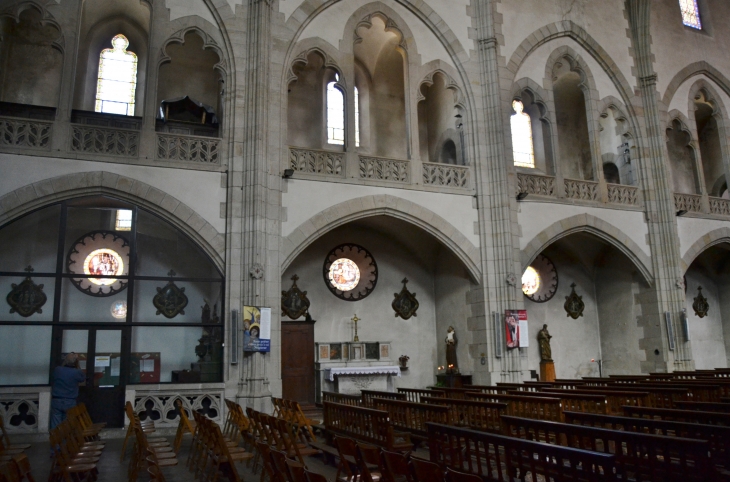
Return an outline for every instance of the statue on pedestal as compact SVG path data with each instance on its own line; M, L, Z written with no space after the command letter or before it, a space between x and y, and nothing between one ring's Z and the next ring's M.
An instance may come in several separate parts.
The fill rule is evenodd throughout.
M456 351L457 340L453 326L450 326L447 331L447 335L445 340L446 346L446 365L447 373L459 373Z
M544 324L542 330L538 331L537 339L539 344L540 352L541 362L552 362L552 355L550 343L550 339L553 337L549 333L547 328L547 324Z

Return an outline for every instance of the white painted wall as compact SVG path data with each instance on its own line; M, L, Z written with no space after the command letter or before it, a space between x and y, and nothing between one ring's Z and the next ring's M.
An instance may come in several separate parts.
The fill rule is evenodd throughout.
M728 227L727 221L708 219L685 217L677 217L677 224L680 243L680 255L684 257L693 244L702 238L708 233L717 229Z
M699 270L690 268L686 276L687 289L685 306L687 313L691 339L692 352L696 369L710 369L727 367L726 349L723 333L723 323L719 287L716 280ZM698 293L698 286L702 286L702 294L707 300L710 307L707 316L700 318L696 315L692 307L693 301Z

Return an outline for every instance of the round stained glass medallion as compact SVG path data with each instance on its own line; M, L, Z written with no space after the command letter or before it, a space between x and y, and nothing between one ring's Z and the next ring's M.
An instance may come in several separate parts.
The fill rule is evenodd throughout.
M530 296L536 293L540 289L541 281L540 276L533 266L529 266L525 271L522 276L522 290L525 295Z
M336 247L330 251L325 259L323 270L324 280L329 290L337 297L347 301L358 301L368 296L374 289L377 283L378 273L377 265L372 255L364 247L354 244L348 243Z
M341 258L334 261L329 268L329 280L332 285L333 286L341 291L346 292L353 290L358 284L360 280L360 271L355 262L347 258Z
M93 251L86 257L83 268L86 275L111 276L120 276L124 271L124 262L121 256L116 251L106 248L102 248ZM96 285L103 286L109 286L116 282L116 278L89 278L90 282Z
M126 318L127 312L127 305L126 301L122 300L115 300L112 304L110 309L112 317L118 319L122 319Z

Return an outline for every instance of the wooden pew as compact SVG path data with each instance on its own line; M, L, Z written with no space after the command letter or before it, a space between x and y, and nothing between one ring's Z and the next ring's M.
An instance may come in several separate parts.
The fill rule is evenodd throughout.
M627 431L705 440L709 442L714 462L726 468L730 468L730 427L650 419L637 417L627 417L607 415L600 415L566 411L564 414L566 423L577 424L615 430L623 430Z
M611 453L616 456L615 463L617 473L624 480L632 480L650 482L705 482L710 480L714 470L707 440L701 440L605 429L592 427L504 416L503 421L506 435L525 438L529 440L557 444L595 452Z
M647 392L608 390L568 390L549 389L542 391L547 394L552 393L562 393L567 392L579 394L599 394L606 397L607 409L607 414L623 415L622 406L628 405L635 406L647 406L649 394Z
M501 419L501 415L507 412L507 403L501 403L471 400L459 400L446 398L428 397L422 397L422 403L427 404L435 404L444 406L448 408L450 414L449 419L449 424L453 425L467 427L476 430L486 431L496 433L502 433Z
M720 385L710 385L703 383L695 383L691 381L687 381L682 383L672 382L644 382L635 384L635 387L641 389L645 389L649 387L654 388L661 388L665 387L680 388L686 389L690 395L690 401L709 402L719 402L721 394Z
M579 392L576 390L554 389L547 389L537 393L536 396L547 396L557 398L561 399L561 406L562 410L567 410L592 413L607 414L608 406L607 396L602 394ZM531 392L520 392L512 391L507 394L514 395L518 395L527 394Z
M428 423L430 460L442 466L481 476L483 480L504 482L516 480L526 480L526 473L531 473L533 481L541 480L599 482L616 480L614 473L615 456L610 455L537 442L450 426Z
M689 393L687 389L667 386L668 387L642 387L631 385L624 384L620 385L612 385L601 387L597 387L593 386L581 388L583 390L598 393L627 392L641 392L649 394L645 406L657 408L675 408L676 401L686 401L689 397Z
M445 393L440 390L402 388L398 388L398 393L402 393L406 395L406 400L413 402L420 403L420 399L424 396L429 397L444 397Z
M506 393L512 389L510 387L496 386L474 385L470 385L465 387L465 391L466 390L470 392L475 392L489 394L508 394Z
M685 410L689 410L713 412L719 412L730 413L730 403L714 402L703 402L685 401L676 402L676 409Z
M328 401L327 402L337 403L355 406L361 406L361 401L362 399L360 395L343 394L334 392L322 391L322 402Z
M417 439L426 440L428 436L426 422L431 422L445 424L451 424L449 408L447 406L423 403L412 402L388 399L375 398L371 400L377 410L388 411L390 422L394 429L411 433L412 437Z
M662 420L725 426L730 426L730 413L716 412L706 412L687 410L665 409L642 407L638 407L624 406L624 412L625 416L634 417L641 417Z
M428 387L426 388L437 390L444 392L445 396L449 398L461 399L465 398L464 394L469 390L465 388L458 388L436 387Z
M548 383L534 384L508 383L504 382L500 382L496 384L499 388L503 387L511 391L515 391L536 392L543 388L549 388L553 385ZM464 388L470 388L469 386Z
M563 421L562 414L562 408L560 399L547 397L519 395L498 395L469 392L467 394L468 399L501 403L507 403L506 415L555 421Z
M361 390L361 405L368 408L374 408L373 399L377 397L377 398L394 400L406 401L406 395L401 393L389 392L381 391Z
M323 406L324 424L329 433L338 434L368 443L393 451L408 451L412 449L413 445L410 440L410 434L401 432L395 432L388 419L389 415L386 411L324 401Z

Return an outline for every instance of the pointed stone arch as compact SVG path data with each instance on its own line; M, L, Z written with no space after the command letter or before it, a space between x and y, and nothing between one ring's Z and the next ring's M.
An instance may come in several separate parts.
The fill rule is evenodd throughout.
M225 236L187 205L161 190L139 180L106 171L93 171L68 174L36 182L19 188L0 197L0 226L44 206L72 198L94 195L108 195L132 203L158 215L190 237L210 258L221 273L225 273Z
M618 228L601 219L589 214L579 214L556 222L534 237L521 252L521 258L523 270L527 268L534 259L549 246L560 239L576 233L590 233L617 249L629 258L643 276L648 285L652 285L654 280L651 259L631 238Z
M721 72L706 61L698 61L687 66L678 72L669 83L662 99L663 104L668 108L673 98L677 91L685 81L696 75L704 75L716 83L718 87L730 97L730 80Z
M374 216L389 216L409 222L419 227L434 237L453 252L455 256L463 262L474 283L481 283L480 257L479 249L451 224L445 219L427 208L402 198L385 194L355 198L327 208L304 222L284 239L283 243L281 272L283 273L302 251L322 235L340 226L356 220Z
M708 249L714 246L725 243L730 244L730 227L724 227L713 230L707 233L694 242L683 256L681 262L682 273L685 273L698 256Z

